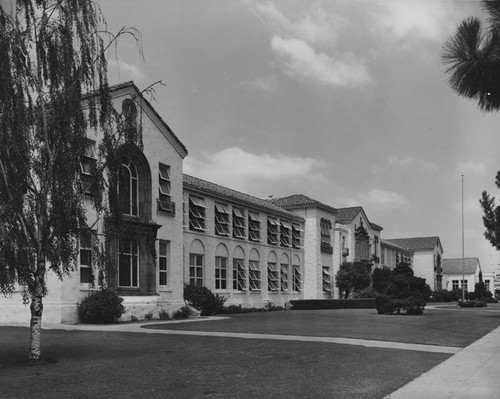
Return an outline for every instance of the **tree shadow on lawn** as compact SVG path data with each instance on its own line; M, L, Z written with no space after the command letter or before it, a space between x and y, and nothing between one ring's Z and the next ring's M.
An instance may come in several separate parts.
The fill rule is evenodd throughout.
M495 317L485 317L488 313L481 311L464 312L452 310L439 310L429 309L425 311L423 316L391 315L378 315L374 309L343 310L300 310L226 315L230 319L176 324L148 325L143 328L176 330L268 334L297 335L301 336L334 337L376 340L420 344L465 347L491 331L500 325L500 313Z

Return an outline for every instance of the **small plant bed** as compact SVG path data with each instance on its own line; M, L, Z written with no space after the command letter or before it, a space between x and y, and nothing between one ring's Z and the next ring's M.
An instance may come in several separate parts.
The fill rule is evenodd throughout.
M240 305L234 305L224 306L219 310L218 314L233 314L248 313L261 312L278 311L282 311L286 309L281 306L274 305L273 303L267 303L264 307L260 308L248 307L244 307Z
M482 300L469 300L463 301L459 300L457 303L458 306L464 308L474 308L485 307L487 306L487 302Z

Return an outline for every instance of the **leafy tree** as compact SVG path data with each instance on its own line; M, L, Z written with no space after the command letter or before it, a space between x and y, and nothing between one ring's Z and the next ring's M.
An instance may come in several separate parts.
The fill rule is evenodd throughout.
M386 289L390 281L390 279L392 275L392 271L390 268L386 267L383 267L379 268L375 268L373 272L373 289L378 292L381 293L385 292Z
M339 270L336 276L336 285L339 289L344 295L344 299L347 299L352 292L361 290L369 286L371 282L371 278L370 274L367 269L363 264L359 263L354 263L346 262L340 266Z
M14 6L0 6L0 144L0 269L0 288L3 294L12 293L16 282L23 288L23 300L30 303L31 317L29 359L35 361L40 360L41 352L40 338L43 309L43 297L47 294L46 273L49 269L61 279L75 268L78 250L78 235L86 226L85 211L83 207L80 176L80 156L85 153L87 128L101 129L108 138L113 134L111 121L114 114L111 104L107 78L106 50L123 33L135 34L133 30L122 30L117 36L105 33L105 21L97 6L92 0L17 0ZM102 185L102 174L96 172L94 204L98 210L102 207L99 189ZM94 92L93 96L84 96L89 92Z
M483 9L488 13L489 17L485 23L475 17L469 17L459 25L455 34L447 40L443 48L442 59L447 68L445 72L449 75L449 83L452 89L461 96L471 99L477 103L480 110L487 112L500 111L500 0L483 0L481 4ZM500 249L500 207L495 205L495 199L484 190L480 202L484 212L483 221L486 230L484 234L487 239L496 249ZM496 176L495 184L500 188L500 170Z

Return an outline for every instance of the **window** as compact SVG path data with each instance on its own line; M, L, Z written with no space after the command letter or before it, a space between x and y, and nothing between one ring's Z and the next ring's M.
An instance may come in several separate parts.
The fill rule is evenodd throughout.
M281 246L289 247L290 245L290 236L291 226L288 222L280 221L280 242Z
M89 230L82 230L80 234L80 253L79 251L80 259L80 283L85 284L94 284L94 277L92 271L92 240L96 233L95 231Z
M250 261L249 262L249 284L250 290L260 290L261 288L261 280L259 262L257 261L252 260Z
M250 241L258 242L261 241L261 229L260 224L261 222L257 214L249 212L248 215L248 232L249 236L248 237Z
M215 231L216 235L225 236L230 236L230 220L229 211L227 205L220 204L215 202Z
M281 291L287 291L288 289L288 264L281 264L280 267L281 265L280 283Z
M301 266L295 265L292 266L293 270L293 276L292 287L293 291L298 292L302 291L301 290L302 278L301 274L300 267Z
M169 242L164 240L159 240L159 251L158 255L159 275L159 286L168 286L168 254Z
M227 289L227 258L225 257L216 257L215 260L215 289L218 290L223 290Z
M206 206L204 200L200 198L191 196L189 198L189 229L196 231L207 231L206 226Z
M171 185L170 166L159 163L159 186L158 209L159 211L167 213L174 214L175 210L174 205L171 200Z
M462 280L462 286L466 292L467 290L468 292L468 280Z
M458 290L459 288L459 280L452 280L452 290Z
M188 202L183 201L183 227L184 229L188 229L189 227L189 221L188 223L189 218L188 213L189 207Z
M331 244L331 236L330 231L332 228L332 223L329 219L321 218L320 222L321 238L321 242L320 246L321 252L326 253L333 253L333 248Z
M96 165L97 162L95 154L95 141L87 139L85 143L85 147L84 154L80 156L80 167L81 171L80 178L81 184L80 188L81 192L85 195L91 195L89 188L92 183Z
M246 290L246 268L243 259L233 259L233 290L237 290L241 291Z
M273 262L269 262L267 267L268 277L268 290L271 291L277 291L278 289L278 271L277 264Z
M190 253L189 279L190 283L199 286L203 286L203 260L204 256L199 254Z
M485 287L487 291L490 291L490 280L484 280Z
M269 245L277 245L278 243L278 223L276 219L274 218L270 218L270 216L267 220L267 241Z
M234 238L243 239L245 238L245 228L246 226L245 221L246 219L244 210L239 209L237 208L233 208L233 214L232 212L233 220L233 224L232 222L233 230L233 236Z
M292 226L292 247L295 249L300 249L302 245L302 234L303 230L301 228L299 224L293 223Z
M125 239L119 239L119 247L118 258L119 256L118 269L119 287L139 287L139 266L138 262L139 254L138 244L135 240Z
M120 207L123 214L134 216L138 216L138 188L139 184L137 168L133 162L128 158L124 157L120 170L119 177L119 191Z
M331 292L332 290L332 284L331 279L330 268L328 267L323 267L322 270L322 280L323 292Z

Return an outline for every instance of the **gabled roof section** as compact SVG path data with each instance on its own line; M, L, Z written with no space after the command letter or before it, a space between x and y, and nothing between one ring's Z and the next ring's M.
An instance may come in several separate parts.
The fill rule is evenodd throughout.
M285 197L269 199L268 201L276 205L285 209L293 209L315 207L322 209L333 214L337 214L337 209L313 199L309 197L302 194L296 194Z
M381 239L380 242L382 247L388 247L393 249L397 249L402 251L409 252L413 253L413 251L405 247L399 245L387 240L383 239Z
M431 236L429 237L419 237L409 238L389 239L385 240L392 243L393 243L405 248L416 251L419 250L433 250L437 244L442 250L442 246L438 236Z
M112 99L128 92L134 97L139 99L143 109L157 125L164 135L184 159L188 153L187 149L171 129L137 87L133 81L129 81L115 85L109 87ZM98 94L95 93L89 93L84 96L84 99Z
M479 259L475 257L471 258L463 258L463 265L464 267L462 272L462 258L442 259L442 273L445 274L475 274L478 267L480 268Z
M265 211L270 214L292 219L303 221L304 219L274 204L269 201L236 191L220 185L185 174L183 176L183 187L219 198L222 201L232 201L243 204L257 210Z
M361 206L354 206L356 207L339 208L337 216L336 221L341 224L350 224L361 211L369 223L371 228L378 231L382 231L384 229L380 225L370 222L366 214Z

